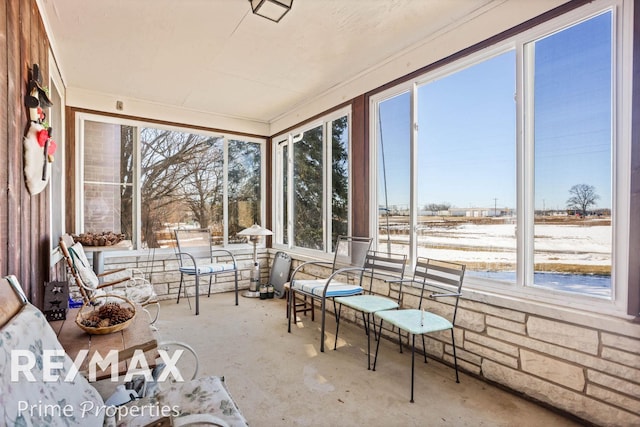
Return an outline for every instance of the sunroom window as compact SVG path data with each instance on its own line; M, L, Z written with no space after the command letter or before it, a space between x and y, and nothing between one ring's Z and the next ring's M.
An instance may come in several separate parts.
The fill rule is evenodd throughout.
M622 47L630 40L621 18L621 2L598 2L510 39L371 97L371 128L377 148L371 170L376 172L375 232L377 249L406 254L415 262L416 257L430 257L466 263L468 286L581 307L600 307L613 312L621 311L626 303L626 246L627 224L617 212L628 201L628 152L630 145L626 116L629 88L622 88L623 80L615 77L631 65L623 62Z
M349 161L350 119L349 111L341 110L318 121L288 133L274 138L275 180L274 226L275 236L274 245L278 247L295 248L314 251L331 252L338 236L349 234L349 213L350 201L349 178L350 165Z
M83 209L79 229L85 232L111 231L123 234L139 248L158 248L172 246L173 230L179 227L208 228L216 245L244 243L246 239L236 237L237 233L255 223L262 224L264 216L263 151L265 142L237 136L186 131L174 128L147 127L144 123L117 121L97 116L79 115L82 140L82 176L81 197Z

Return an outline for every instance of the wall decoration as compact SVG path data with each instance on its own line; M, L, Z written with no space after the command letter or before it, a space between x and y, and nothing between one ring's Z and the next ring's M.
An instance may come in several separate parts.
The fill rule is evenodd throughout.
M42 87L41 76L38 64L33 64L27 92L25 99L25 105L29 110L29 123L23 143L24 155L24 172L27 189L31 195L35 195L43 191L49 180L51 164L55 160L53 156L57 147L55 142L52 138L52 129L48 125L43 109L51 106L46 87Z

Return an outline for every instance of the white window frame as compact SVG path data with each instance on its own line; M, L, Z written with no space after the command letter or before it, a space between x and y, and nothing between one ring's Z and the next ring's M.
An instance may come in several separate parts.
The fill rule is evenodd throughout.
M84 157L84 124L86 120L134 127L136 131L134 135L134 156L135 169L133 181L134 192L133 207L133 240L134 248L142 249L141 224L140 162L140 128L155 128L178 132L193 133L215 137L222 137L223 145L223 168L224 178L223 201L223 223L224 229L223 247L234 248L241 246L236 244L229 244L228 220L228 150L229 140L236 140L259 144L261 156L261 203L260 207L262 222L261 226L265 226L264 221L266 217L266 139L252 137L234 133L209 131L185 127L164 125L137 120L81 112L76 114L76 133L78 141L75 160L76 164L76 210L76 222L75 227L78 232L84 232L84 169L83 161ZM259 244L264 247L264 241Z
M516 61L517 102L516 113L517 175L516 179L518 220L517 234L518 250L516 284L510 285L490 280L468 276L465 280L465 288L479 292L494 294L627 318L629 254L629 232L631 129L633 14L633 2L628 0L597 0L592 3L578 8L467 57L376 94L370 97L370 138L373 154L370 159L370 181L372 185L370 208L370 235L374 237L374 246L378 245L378 190L377 147L378 137L377 116L379 103L404 93L411 91L411 204L411 224L415 226L416 155L416 86L445 74L449 74L510 49L516 49ZM612 293L611 298L602 298L524 285L534 274L526 266L533 265L532 239L532 220L527 220L532 201L533 163L532 149L530 126L525 120L530 107L523 105L524 83L523 57L525 44L609 10L613 13L613 68L612 72L613 98L612 113L613 117L612 178ZM416 257L415 235L411 232L410 239L411 259Z
M51 109L56 108L60 119L60 123L50 123L53 127L53 139L57 142L57 147L55 155L55 162L51 169L51 173L50 182L48 188L50 204L49 215L49 236L55 237L50 240L50 267L55 266L63 257L59 250L57 238L54 234L54 223L63 233L66 231L65 220L66 198L64 197L66 181L65 167L66 155L65 157L66 143L65 127L66 119L65 115L66 93L66 89L56 62L52 52L50 50L49 55L49 87L51 90L55 89L60 97L60 103L51 107ZM61 190L61 196L54 194L54 185L57 185ZM59 174L53 173L58 169L63 172Z
M352 164L352 116L351 107L347 106L332 112L316 120L304 124L288 132L272 137L272 150L274 162L272 181L274 183L273 194L274 202L272 208L274 240L273 238L273 247L277 249L293 250L303 255L322 257L333 253L331 212L332 204L332 186L330 169L332 165L331 122L346 116L348 127L348 174L349 179L348 192L348 209L347 218L349 234L351 234L352 226L352 185L353 181ZM309 130L320 126L323 128L323 196L322 219L323 229L324 251L300 247L294 245L293 217L294 213L292 199L294 194L293 181L295 143L296 137ZM284 225L283 198L283 172L282 149L284 145L288 146L287 215L288 222ZM283 243L285 227L287 229L288 243Z

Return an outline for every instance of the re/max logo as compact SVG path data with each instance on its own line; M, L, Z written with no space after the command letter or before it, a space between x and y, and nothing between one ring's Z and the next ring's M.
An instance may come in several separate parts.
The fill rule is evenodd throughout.
M23 380L31 382L58 382L65 369L64 362L66 353L63 349L43 350L41 354L27 350L13 349L11 353L11 382L17 382ZM119 373L118 364L119 366L118 354L117 350L110 350L104 358L96 351L88 362L88 381L96 381L97 372L106 372L109 368L111 381L118 381ZM143 375L146 381L153 381L152 373L143 351L138 349L130 359L124 381L131 381L135 375ZM171 375L175 381L184 381L176 365L184 350L176 350L171 357L166 350L158 349L158 353L165 367L156 381L165 381ZM82 365L87 357L89 351L85 349L79 352L62 380L66 382L74 381ZM37 366L36 372L42 371L42 378L37 378L32 371Z

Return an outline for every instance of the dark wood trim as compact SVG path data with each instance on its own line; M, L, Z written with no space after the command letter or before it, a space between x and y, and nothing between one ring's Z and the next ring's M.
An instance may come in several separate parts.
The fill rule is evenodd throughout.
M361 95L353 100L352 106L351 135L352 154L351 165L352 178L351 183L352 205L351 226L353 236L370 237L369 217L370 201L370 180L369 173L370 169L369 165L370 159L370 142L368 136L368 120L365 96Z

